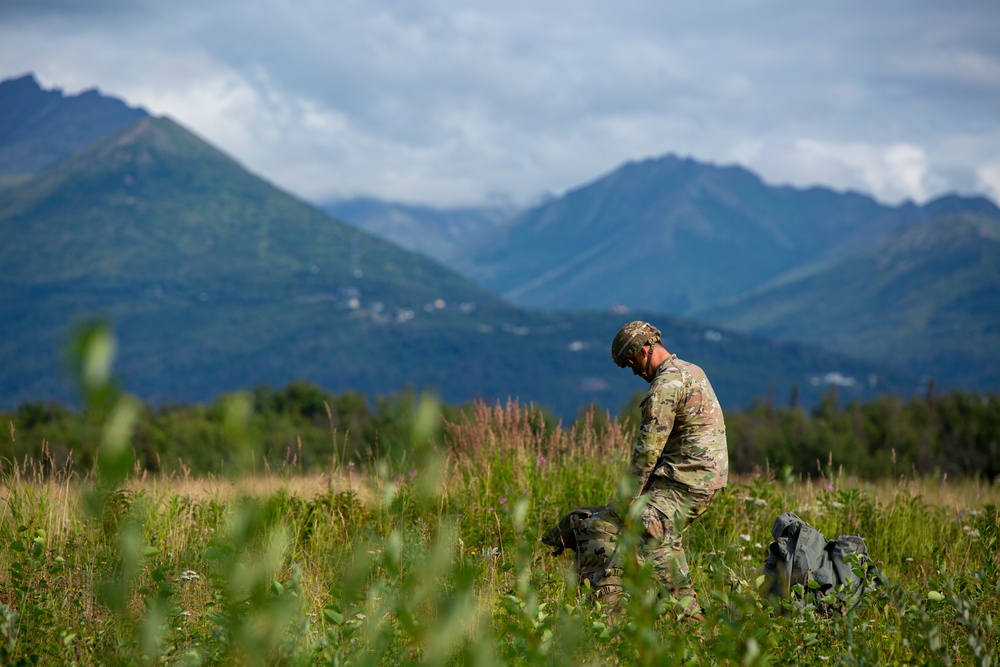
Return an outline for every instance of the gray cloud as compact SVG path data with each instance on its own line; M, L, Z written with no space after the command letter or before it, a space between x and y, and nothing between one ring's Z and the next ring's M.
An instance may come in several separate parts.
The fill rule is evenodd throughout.
M588 182L626 160L675 152L708 161L746 164L770 182L857 189L888 201L923 200L951 189L1000 197L1000 43L994 36L1000 5L986 1L944 5L926 0L880 3L747 3L725 0L708 3L595 2L518 0L487 4L454 0L278 3L273 0L222 0L212 3L102 2L94 13L81 13L77 2L18 2L6 7L0 26L0 77L35 71L43 82L73 91L94 86L181 121L267 178L312 200L359 194L430 204L476 203L500 193L521 201Z

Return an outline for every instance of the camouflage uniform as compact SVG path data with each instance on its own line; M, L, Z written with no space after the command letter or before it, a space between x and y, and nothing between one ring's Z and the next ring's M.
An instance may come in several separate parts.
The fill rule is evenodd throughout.
M709 380L701 368L671 355L661 363L641 404L642 423L632 449L629 472L635 476L640 495L644 494L649 501L640 518L644 527L642 557L652 563L661 582L676 599L684 602L687 613L692 614L699 610L694 590L690 586L689 571L682 545L682 531L707 509L712 499L728 481L728 452L723 412ZM629 337L625 347L611 348L616 363L623 366L622 357L634 356L643 342L641 336L635 345ZM639 322L624 327L621 336L634 333ZM654 333L648 342L659 342L659 331L645 324ZM616 561L609 564L609 575L617 575ZM614 596L603 601L614 602ZM599 574L597 584L601 584L602 578Z
M697 601L689 582L689 572L681 540L682 531L705 511L715 494L726 485L729 477L729 454L726 442L726 427L718 400L702 368L671 355L659 368L642 403L642 425L633 445L629 473L635 475L638 486L650 501L642 513L644 546L642 555L651 562L664 586L678 601L690 595L692 600L686 605L690 614L697 611Z

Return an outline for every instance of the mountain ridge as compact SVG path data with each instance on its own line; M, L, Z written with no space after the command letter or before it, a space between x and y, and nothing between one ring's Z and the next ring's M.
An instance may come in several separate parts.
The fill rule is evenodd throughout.
M59 89L43 90L32 73L0 82L0 176L22 176L40 172L58 163L94 142L104 138L148 115L144 109L130 107L118 99L104 95L93 88L73 96L67 96Z
M717 167L670 155L627 164L528 212L472 241L451 257L448 263L489 288L524 306L544 308L605 308L617 304L682 315L693 313L811 260L848 254L913 223L925 221L932 215L967 205L998 210L984 198L943 197L922 208L911 203L895 208L883 206L870 197L855 193L840 194L825 188L771 187L743 167ZM636 297L630 287L635 283L661 286L655 294ZM573 273L571 282L549 280L554 266ZM602 262L580 261L603 254ZM635 280L622 281L619 275L633 275Z
M985 292L992 300L970 297L963 311L944 290L926 290L914 297L912 287L931 275L909 274L908 281L893 282L891 296L877 291L881 277L871 266L870 254L899 241L908 231L943 220L970 215L1000 219L1000 209L988 198L945 195L920 206L910 201L890 207L860 193L839 193L823 187L800 188L767 186L756 174L739 166L719 167L672 155L629 163L552 201L529 211L475 240L454 257L453 266L520 306L561 310L649 308L662 313L695 318L712 326L823 347L852 357L892 363L920 374L921 363L896 352L907 349L940 349L941 382L960 388L999 390L1000 379L979 369L988 355L1000 352L1000 342L990 332L1000 328L1000 279L980 262L972 276L959 260L934 262L935 249L924 247L920 267L962 294ZM919 308L947 314L962 325L930 327L914 315L913 298L921 299ZM788 299L766 300L786 285L797 285L797 307ZM824 319L815 304L837 299L837 320ZM834 285L850 281L855 291L846 293L816 282L819 275ZM857 331L874 331L884 344L870 344ZM741 301L768 314L769 319L755 318L750 306L735 308ZM866 280L853 280L848 270L860 271ZM878 320L897 322L898 327L878 326ZM986 344L987 356L976 350Z

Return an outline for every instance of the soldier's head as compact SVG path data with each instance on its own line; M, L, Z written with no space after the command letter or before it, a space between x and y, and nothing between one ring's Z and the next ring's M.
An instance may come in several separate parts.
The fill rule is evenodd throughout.
M649 368L654 347L660 342L661 332L655 327L645 321L633 321L623 326L614 339L611 346L611 357L620 368L631 367L634 374L646 377L649 373Z

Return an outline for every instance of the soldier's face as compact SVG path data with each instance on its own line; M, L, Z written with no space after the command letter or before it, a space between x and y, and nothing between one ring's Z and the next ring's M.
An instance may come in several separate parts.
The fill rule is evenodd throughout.
M647 346L645 345L640 348L635 357L634 357L628 362L628 366L632 369L634 375L638 376L642 376L646 366L646 362Z

